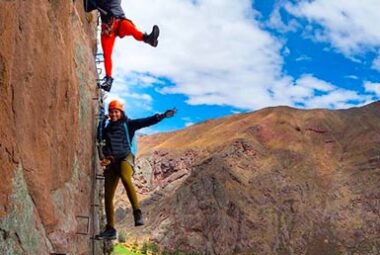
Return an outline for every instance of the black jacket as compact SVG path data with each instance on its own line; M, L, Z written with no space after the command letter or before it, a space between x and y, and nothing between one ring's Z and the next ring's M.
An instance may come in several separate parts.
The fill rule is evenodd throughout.
M127 118L122 119L115 122L110 122L103 130L102 138L107 142L103 148L103 152L104 156L112 156L116 159L121 159L126 157L130 153L131 149L129 146L125 130L124 123L126 123L128 128L129 136L129 141L131 142L135 134L136 130L153 125L159 122L164 118L164 114L157 114L150 117L132 120Z

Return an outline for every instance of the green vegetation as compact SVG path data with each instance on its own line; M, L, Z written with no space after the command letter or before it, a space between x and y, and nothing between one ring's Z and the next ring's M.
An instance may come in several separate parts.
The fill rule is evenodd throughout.
M199 253L193 252L184 252L177 249L178 250L167 250L165 249L160 251L160 250L157 244L144 242L141 248L140 246L140 249L136 240L130 247L130 248L125 247L124 245L120 244L115 245L113 251L112 255L142 255L140 254L149 255L199 255Z
M148 253L148 245L146 241L145 240L141 249L141 253L145 255Z
M159 251L158 246L156 243L149 243L147 246L148 250L151 251L152 254L155 255L159 254L158 251Z
M132 252L133 252L137 253L138 251L138 244L136 239L135 241L132 245L131 248Z
M113 251L112 255L139 255L139 253L136 253L129 250L125 247L123 245L117 244L119 245L115 245Z
M126 236L125 232L121 231L120 233L119 231L118 238L119 243L125 243L126 241Z

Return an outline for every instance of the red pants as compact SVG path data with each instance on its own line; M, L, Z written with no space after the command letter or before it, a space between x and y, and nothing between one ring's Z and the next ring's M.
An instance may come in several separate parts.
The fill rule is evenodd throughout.
M128 36L132 35L136 40L141 41L143 40L143 33L138 30L132 22L126 19L115 19L111 24L102 23L101 43L102 45L104 57L104 61L106 76L112 77L112 53L116 37L117 36L121 37Z

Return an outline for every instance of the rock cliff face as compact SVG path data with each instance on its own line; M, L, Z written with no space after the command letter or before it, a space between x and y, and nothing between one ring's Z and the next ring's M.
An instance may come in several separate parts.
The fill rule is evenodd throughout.
M140 138L139 166L135 177L147 223L143 228L132 228L132 218L125 195L119 190L118 201L119 230L127 231L129 240L151 240L168 249L198 252L202 254L305 254L309 255L334 254L380 254L380 212L380 101L364 107L338 111L318 110L303 111L286 107L270 108L253 113L236 115L199 124L177 132L156 135Z
M88 254L88 236L80 236L75 233L86 231L87 220L76 216L89 216L90 191L91 183L90 179L94 132L94 106L92 98L95 93L95 79L94 52L96 48L95 33L95 17L85 14L82 1L59 1L55 0L43 1L39 0L35 1L10 0L0 2L0 71L0 160L1 174L0 197L0 254L36 254L40 255L53 253Z

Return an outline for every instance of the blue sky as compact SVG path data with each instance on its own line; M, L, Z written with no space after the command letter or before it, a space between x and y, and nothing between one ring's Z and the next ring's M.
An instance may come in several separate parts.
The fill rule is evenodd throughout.
M127 114L132 118L145 117L175 106L178 110L178 115L157 125L143 130L144 133L153 133L178 129L209 119L237 113L253 111L271 106L285 105L307 109L319 108L340 109L364 105L380 99L380 30L376 28L380 21L380 2L376 0L318 0L314 1L264 0L240 0L236 1L224 0L164 0L124 0L122 4L128 18L132 19L140 30L149 32L154 24L158 24L161 30L158 48L153 48L130 37L117 40L113 56L114 62L114 86L107 100L118 98L124 101Z

